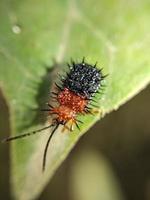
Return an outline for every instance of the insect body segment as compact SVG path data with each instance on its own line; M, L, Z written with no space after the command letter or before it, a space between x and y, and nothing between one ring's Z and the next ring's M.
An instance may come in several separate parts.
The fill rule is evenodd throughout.
M69 75L68 73L66 78L63 82L63 87L67 87L70 91L74 92L79 95L84 97L89 98L99 89L101 81L102 81L104 77L101 72L101 70L97 69L96 66L97 65L93 66L89 64L84 62L84 60L83 59L82 63L77 63L77 64L73 62L72 63L71 69Z
M41 110L49 113L47 114L54 116L53 119L52 124L48 126L38 130L33 131L33 132L7 138L4 141L6 142L25 137L42 131L51 127L53 127L53 129L50 136L49 137L44 150L43 163L43 170L45 169L47 152L50 141L53 135L59 126L60 124L71 131L73 128L74 123L79 129L79 126L77 122L82 123L81 121L77 119L78 115L81 114L91 113L91 109L89 106L91 103L91 101L95 102L93 99L94 94L98 92L98 90L102 88L102 80L106 77L102 75L102 70L100 70L96 67L96 63L94 66L87 63L84 60L80 63L76 63L72 61L71 65L67 64L70 68L70 70L67 74L65 78L62 78L62 85L60 86L56 84L58 91L56 92L52 92L52 94L56 96L53 97L56 102L56 105L52 105L48 104L49 108L47 109L43 109ZM66 123L70 123L70 128L67 127Z
M57 119L58 123L63 124L64 124L71 120L72 121L77 121L75 120L78 114L79 113L83 113L87 104L88 100L84 97L79 96L73 92L68 89L69 88L65 88L58 94L57 98L59 105L58 107L54 108L51 109L51 113L57 114Z

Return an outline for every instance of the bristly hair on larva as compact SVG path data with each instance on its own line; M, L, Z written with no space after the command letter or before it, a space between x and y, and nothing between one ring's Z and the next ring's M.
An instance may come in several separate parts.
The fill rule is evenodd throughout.
M27 133L11 137L5 138L2 142L7 142L18 139L35 134L50 128L50 127L54 127L49 137L45 147L44 152L42 166L42 170L45 171L46 161L47 151L52 137L59 126L59 125L63 125L65 129L73 130L73 125L75 124L79 130L80 129L78 124L83 122L77 119L78 115L85 114L89 113L92 114L92 108L88 106L92 104L93 98L95 94L102 90L103 84L102 84L105 77L102 72L102 69L97 68L97 63L94 65L87 63L83 57L82 62L76 63L73 61L71 61L71 64L68 64L69 68L69 72L67 72L65 78L61 78L61 86L55 83L56 91L52 93L56 103L54 106L49 103L47 103L48 108L44 109L41 109L41 111L47 112L48 115L52 116L52 123L46 127Z

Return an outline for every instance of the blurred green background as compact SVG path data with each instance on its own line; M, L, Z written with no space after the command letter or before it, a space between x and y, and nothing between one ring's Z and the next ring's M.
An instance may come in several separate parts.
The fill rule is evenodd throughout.
M67 159L58 170L51 181L38 199L41 200L53 199L72 200L87 200L86 194L89 192L88 199L95 200L93 199L112 200L120 200L124 199L129 200L150 200L150 120L150 111L149 107L150 91L150 87L147 88L123 106L117 111L111 113L89 130L88 134L84 135L75 147ZM11 196L9 186L9 164L8 145L0 145L0 199L11 200ZM9 114L5 100L1 93L0 104L1 109L0 116L0 123L1 121L0 132L4 135L9 134ZM94 187L92 190L92 180L94 183ZM96 184L98 188L95 191L95 185Z

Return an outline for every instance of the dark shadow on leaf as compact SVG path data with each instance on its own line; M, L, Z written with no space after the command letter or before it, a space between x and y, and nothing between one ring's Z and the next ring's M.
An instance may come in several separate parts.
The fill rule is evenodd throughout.
M58 63L55 60L52 66L46 66L46 71L45 75L41 78L40 84L38 84L38 88L35 88L35 84L37 85L37 83L35 83L34 82L27 87L34 88L37 90L37 95L35 96L36 102L36 107L35 109L34 105L23 105L27 108L27 112L23 114L23 119L22 119L25 123L18 128L21 130L31 127L29 126L44 125L50 116L48 116L48 112L44 112L40 110L43 109L45 109L49 107L45 104L48 102L49 102L53 101L51 97L51 92L55 90L54 85L55 82L59 82L60 78L58 74L62 74L63 69L66 65ZM30 115L31 120L26 120Z
M0 148L0 199L4 199L8 200L11 199L10 188L10 184L9 180L10 176L10 164L9 149L9 145L0 143ZM3 138L7 136L5 135L10 135L10 130L9 113L9 109L3 94L1 90L0 91L0 127L0 138Z

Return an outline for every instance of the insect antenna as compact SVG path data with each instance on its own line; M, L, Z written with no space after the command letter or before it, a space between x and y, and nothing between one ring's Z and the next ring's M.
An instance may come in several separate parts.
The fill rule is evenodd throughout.
M48 129L52 126L54 125L52 124L50 125L45 127L34 131L30 132L24 134L11 137L5 138L1 141L4 142L9 142L13 140L20 139L28 136L33 135L37 133L42 132L44 130Z
M56 125L48 139L44 150L43 161L42 171L44 172L46 164L46 158L49 145L52 138L52 137L57 129L59 125L59 123L57 124Z

